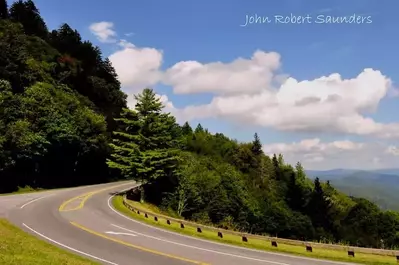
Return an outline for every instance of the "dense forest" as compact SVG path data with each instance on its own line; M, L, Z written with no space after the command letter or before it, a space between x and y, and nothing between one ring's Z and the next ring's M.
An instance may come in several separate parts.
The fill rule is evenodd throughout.
M180 126L171 114L164 112L160 100L152 89L145 89L136 96L137 103L134 110L126 107L126 96L121 90L117 75L109 60L103 57L99 48L88 41L82 40L78 32L65 23L59 28L50 32L33 1L16 1L8 9L6 0L0 1L0 192L10 192L21 186L48 188L87 184L127 178L137 179L145 184L141 191L141 199L152 202L175 214L188 219L225 228L288 238L343 243L367 247L392 248L399 246L399 212L383 211L366 199L349 197L336 190L329 182L308 179L300 162L293 166L287 164L282 154L269 157L263 153L261 141L255 132L253 142L243 143L231 139L222 134L211 134L199 124L193 129L188 123Z

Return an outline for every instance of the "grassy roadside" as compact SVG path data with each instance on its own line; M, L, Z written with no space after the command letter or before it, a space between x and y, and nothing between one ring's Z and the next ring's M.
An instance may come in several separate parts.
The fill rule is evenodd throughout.
M27 265L37 265L35 264L46 265L60 264L69 265L94 265L99 263L94 262L76 255L70 253L65 250L59 248L37 238L29 234L14 226L5 219L0 219L0 264L9 265L18 265L22 264Z
M306 252L305 248L301 246L295 246L291 245L279 244L277 248L271 246L271 242L264 240L248 238L248 242L242 242L241 237L233 235L223 235L223 239L219 238L215 232L207 231L203 230L201 234L197 232L195 227L186 226L182 230L179 224L173 222L169 226L164 218L159 218L157 222L152 218L145 218L144 215L135 213L126 208L123 204L123 197L119 195L113 198L112 203L114 208L120 212L130 217L148 224L187 235L224 243L261 250L286 253L315 258L319 258L338 261L351 262L374 265L391 264L397 264L395 257L391 256L376 255L368 254L356 253L355 258L347 256L347 253L342 251L330 250L314 248L312 253ZM138 208L143 210L161 213L159 209L149 205L131 201L132 204Z
M7 193L0 193L0 196L12 195L21 194L32 193L37 192L46 191L46 189L40 189L42 188L35 189L29 186L24 186L26 187L18 187L18 190L13 192Z

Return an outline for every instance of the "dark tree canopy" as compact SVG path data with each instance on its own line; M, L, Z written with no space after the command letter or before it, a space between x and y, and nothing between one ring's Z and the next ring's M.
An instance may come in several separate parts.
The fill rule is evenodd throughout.
M109 59L103 57L101 50L90 42L83 39L79 32L65 23L50 33L33 0L17 0L7 10L7 1L0 1L0 192L11 192L25 186L33 188L53 188L98 183L121 179L135 179L142 182L141 200L146 200L180 217L223 228L295 239L335 243L339 242L360 246L383 248L399 248L399 212L383 211L372 202L364 199L349 197L336 189L329 181L325 182L308 178L300 161L294 167L286 162L282 154L266 155L262 150L262 141L256 132L252 142L239 142L221 133L212 134L199 123L194 129L187 122L180 126L172 114L165 112L163 104L153 89L147 88L134 96L138 104L132 109L127 109L126 96L121 90L117 74Z

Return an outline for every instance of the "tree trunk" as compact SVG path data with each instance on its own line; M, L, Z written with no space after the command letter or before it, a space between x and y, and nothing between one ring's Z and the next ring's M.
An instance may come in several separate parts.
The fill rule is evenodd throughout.
M144 203L145 199L145 191L143 186L140 186L140 203Z

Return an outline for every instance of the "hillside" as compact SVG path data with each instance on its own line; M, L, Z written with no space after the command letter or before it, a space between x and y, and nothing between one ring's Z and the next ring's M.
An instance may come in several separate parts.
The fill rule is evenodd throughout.
M126 96L121 90L117 74L110 61L102 56L101 50L88 41L82 40L79 32L64 24L58 29L49 31L35 4L31 0L14 2L11 7L0 9L0 136L0 192L9 192L26 185L46 188L79 185L107 181L113 178L138 180L144 183L140 193L141 199L151 202L181 217L203 223L243 231L295 239L348 243L359 246L389 248L399 247L399 213L382 210L366 199L348 197L327 182L308 178L301 164L291 165L285 162L282 153L268 157L262 150L261 140L255 132L253 142L240 143L220 133L212 134L199 123L193 129L188 122L182 125L177 123L173 115L164 112L164 107L154 90L147 88L136 96L137 103L134 109L126 109ZM0 7L7 6L5 0L0 0Z
M374 202L383 209L387 209L399 211L399 174L395 175L395 173L399 171L398 169L385 169L365 171L366 170L358 170L336 169L337 170L315 171L310 170L306 171L309 176L313 178L318 177L322 180L326 181L329 180L337 188L343 192L351 196L366 198Z

